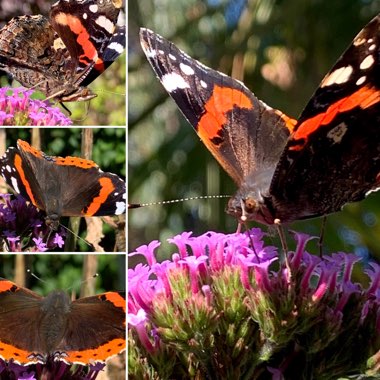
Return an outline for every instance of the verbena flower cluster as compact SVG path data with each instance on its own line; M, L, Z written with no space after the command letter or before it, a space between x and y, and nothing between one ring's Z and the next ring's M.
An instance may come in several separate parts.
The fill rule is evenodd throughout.
M87 366L67 364L61 361L55 361L50 357L47 364L36 364L25 366L10 362L8 363L0 359L0 380L38 380L42 379L47 380L63 380L67 379L76 380L95 380L98 375L104 368L105 364L99 364Z
M64 240L66 233L62 228L57 231L51 231L44 221L45 217L43 213L37 210L32 204L28 204L21 196L14 197L10 194L0 194L0 238L1 246L0 251L21 252L27 251L34 252L42 252L55 249L56 247L62 248L64 244Z
M0 126L68 126L72 124L72 121L64 115L58 107L52 107L48 101L44 101L32 99L30 97L34 90L27 90L24 88L13 88L5 87L0 89Z
M156 262L156 251L160 244L157 240L135 250L130 256L143 255L147 264L140 263L128 272L129 374L131 379L320 379L332 380L350 374L359 374L374 366L375 354L380 353L380 265L371 262L365 269L366 286L352 281L352 269L359 259L354 255L340 252L321 258L310 254L304 249L311 237L301 233L294 234L297 244L295 252L288 252L289 271L279 259L277 248L264 245L262 230L253 229L245 233L227 235L211 231L197 238L186 232L168 240L178 247L170 260Z

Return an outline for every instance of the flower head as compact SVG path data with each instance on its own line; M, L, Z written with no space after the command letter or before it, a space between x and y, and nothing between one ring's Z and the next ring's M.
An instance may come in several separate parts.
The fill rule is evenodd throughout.
M62 361L57 361L52 357L48 357L46 363L44 364L19 365L11 360L7 361L0 359L0 380L6 380L10 379L25 380L49 379L60 380L68 379L77 380L95 380L100 371L106 366L102 363L87 366L67 364Z
M139 379L145 373L154 373L156 378L187 378L192 376L206 378L255 378L258 374L283 378L337 378L360 368L364 369L368 358L380 349L380 265L374 264L366 271L371 283L366 287L352 281L352 267L358 260L354 255L341 253L321 258L309 254L305 249L310 237L304 234L296 234L297 249L288 253L290 275L283 268L275 247L265 245L262 230L254 229L243 234L223 234L210 232L199 237L184 233L169 240L179 248L171 259L158 264L155 259L159 243L155 242L136 250L133 255L140 254L147 264L139 264L129 272L129 306L130 374ZM357 355L358 344L362 350L361 355Z
M24 88L13 88L5 87L0 89L0 125L5 126L68 126L72 124L72 121L63 114L60 109L56 107L52 107L49 101L43 101L29 98L34 90L27 90Z
M36 209L32 204L28 203L20 195L14 198L9 194L0 194L0 238L4 243L8 251L13 252L20 252L24 251L41 252L54 249L57 247L61 248L64 243L65 232L61 227L57 232L52 232L49 227L44 223L45 215Z

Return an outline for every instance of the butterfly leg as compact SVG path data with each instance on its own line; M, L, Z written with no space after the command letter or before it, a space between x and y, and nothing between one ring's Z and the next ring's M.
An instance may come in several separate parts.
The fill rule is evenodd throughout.
M323 242L325 231L327 220L327 216L323 216L321 226L320 234L318 242L319 254L320 258L322 258L323 250Z
M244 226L247 233L249 237L252 249L254 254L256 258L258 263L260 263L260 259L256 251L252 237L252 234L251 236L250 231L246 224L244 223L239 222L236 234L241 232L241 227Z
M290 278L291 276L291 270L288 259L288 248L285 235L285 232L280 220L275 218L274 223L276 225L278 233L280 238L282 248L283 256L284 254L283 260L288 271Z

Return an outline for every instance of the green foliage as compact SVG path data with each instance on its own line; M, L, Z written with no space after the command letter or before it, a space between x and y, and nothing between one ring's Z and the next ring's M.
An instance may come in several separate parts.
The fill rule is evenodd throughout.
M88 103L84 102L77 102L65 104L72 113L71 119L73 120L74 125L105 126L126 126L126 54L124 53L103 73L88 87L98 96Z
M35 254L33 255L25 255L25 269L29 269L40 278L43 282L37 280L29 274L25 274L26 280L26 287L42 295L46 295L53 290L62 289L70 292L74 291L78 297L81 285L84 255L43 255ZM99 276L96 280L96 292L99 293L104 291L121 290L125 290L125 255L97 255L98 261L98 267L97 272ZM2 268L0 276L12 281L14 280L16 255L0 255L0 267Z

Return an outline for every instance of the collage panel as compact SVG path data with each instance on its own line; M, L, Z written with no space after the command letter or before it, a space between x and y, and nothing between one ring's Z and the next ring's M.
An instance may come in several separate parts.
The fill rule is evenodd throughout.
M0 256L0 379L49 379L53 380L74 379L85 379L121 380L125 379L125 317L126 313L125 290L125 255L100 254L96 255L51 255L43 254L25 255L21 254Z
M2 154L0 159L1 191L0 218L1 252L125 252L125 210L126 206L125 169L126 152L124 128L71 128L67 129L49 128L40 128L24 129L6 128L0 130L0 143Z
M101 0L71 1L34 0L26 2L22 1L0 0L0 100L0 125L9 126L126 126L126 31L125 27L126 15L126 4L121 0Z
M379 378L380 328L380 132L380 9L378 1L320 2L262 0L256 1L141 0L129 3L128 44L128 199L129 203L128 222L128 374L131 379L245 379L265 380Z
M123 0L40 0L22 1L0 0L0 379L61 380L126 380L126 244L126 136L127 117L126 26L127 3ZM84 255L79 252L97 252Z

